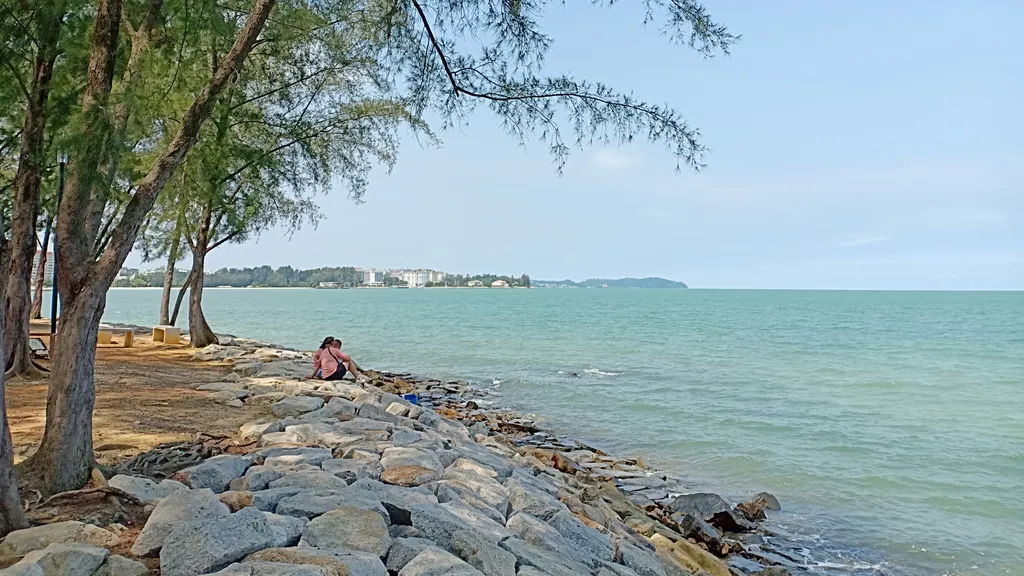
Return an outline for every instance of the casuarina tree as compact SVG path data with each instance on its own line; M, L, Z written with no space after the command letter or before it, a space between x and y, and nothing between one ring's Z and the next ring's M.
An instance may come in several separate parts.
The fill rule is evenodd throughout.
M351 60L370 60L344 78L355 85L365 83L373 101L396 103L409 118L437 117L443 127L462 122L477 105L488 107L511 135L524 141L534 136L546 144L560 168L573 147L599 142L626 143L640 137L666 145L680 166L701 168L704 149L697 133L674 109L645 101L601 83L560 75L544 76L544 57L553 40L540 31L539 19L552 4L544 0L313 0L194 0L190 2L166 0L95 0L86 12L92 20L89 62L82 79L81 113L69 130L75 137L68 172L68 188L56 218L58 285L64 304L50 380L44 439L27 466L42 472L47 492L77 488L86 482L92 462L93 372L97 331L108 290L167 183L225 172L221 169L178 173L192 147L205 140L204 123L248 121L219 111L262 93L235 93L231 88L246 77L243 65L251 54L264 78L279 81L271 90L316 90L316 79L329 71L311 68L303 74L284 73L288 46L319 46L323 39L355 39ZM671 40L681 42L708 56L726 52L736 39L695 0L644 0L648 21L659 21ZM212 212L228 206L215 243L233 234L232 214L249 206L236 203L243 193L262 191L256 175L233 171L213 190ZM277 137L281 146L293 137L284 131L255 139L261 146ZM331 142L332 154L345 154L350 141ZM105 217L109 224L105 240L98 242ZM251 150L258 157L275 147ZM350 65L344 61L327 63L331 68ZM366 157L375 162L382 159L374 152ZM163 106L172 112L152 114Z

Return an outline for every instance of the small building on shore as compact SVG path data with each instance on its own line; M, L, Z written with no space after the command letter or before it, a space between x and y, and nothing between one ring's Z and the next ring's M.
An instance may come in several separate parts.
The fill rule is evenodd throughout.
M473 288L477 287L481 287L483 286L483 282L479 280L470 280L467 284L467 286Z
M493 282L492 281L491 286L493 288L508 288L509 286L507 282L503 280L497 280Z

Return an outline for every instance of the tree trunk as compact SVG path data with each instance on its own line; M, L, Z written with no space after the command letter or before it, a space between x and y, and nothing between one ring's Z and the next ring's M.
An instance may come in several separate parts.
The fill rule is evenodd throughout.
M201 244L197 244L193 257L193 263L191 275L191 283L189 299L189 320L190 342L193 347L199 348L218 343L218 339L206 321L202 309L202 296L204 281L205 252Z
M45 431L39 449L24 465L41 470L46 493L54 493L80 488L88 479L93 460L92 445L92 412L94 405L94 367L98 327L105 304L106 293L135 243L139 230L167 181L179 167L194 144L202 124L209 116L217 96L240 71L274 5L276 0L255 0L249 15L224 60L181 120L176 134L139 183L113 232L108 246L98 261L92 262L88 233L89 209L102 155L88 152L88 146L69 165L69 186L57 218L58 285L64 304L60 327L55 341L47 402ZM111 133L103 113L110 90L117 50L117 35L120 24L121 0L99 0L96 11L87 87L83 99L83 114L89 119L83 128L95 137L105 137Z
M42 299L46 277L45 270L48 259L48 248L53 220L52 215L48 216L41 248L35 283L34 293L30 315L31 319L40 319L42 316Z
M172 291L175 267L178 257L178 247L181 240L181 227L179 221L174 230L171 243L169 249L167 265L165 272L161 301L160 318L160 325L170 325L170 295Z
M0 369L0 538L4 538L10 531L29 527L28 522L21 505L18 487L18 479L13 463L13 445L7 421L4 395L4 375ZM9 264L9 247L6 241L0 236L0 270L5 269ZM0 311L6 306L6 286L0 281ZM0 350L3 350L4 317L0 313ZM4 217L0 212L0 225Z
M170 325L175 326L183 299L186 292L191 285L192 273L190 268L190 273L186 278L178 293L174 307L170 319Z
M15 190L11 225L10 262L8 268L7 288L8 305L6 309L4 358L8 377L23 376L30 378L46 377L32 363L29 341L31 301L30 288L33 260L36 244L36 223L40 201L41 168L44 145L45 114L56 53L57 34L48 32L40 38L21 137L21 146L15 181ZM55 23L43 15L39 23L40 27L60 26L59 16Z

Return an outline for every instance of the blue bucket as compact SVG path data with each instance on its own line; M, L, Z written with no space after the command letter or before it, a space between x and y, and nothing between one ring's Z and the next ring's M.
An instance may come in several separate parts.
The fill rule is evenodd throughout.
M415 405L419 406L418 395L414 393L409 393L401 395L403 399Z

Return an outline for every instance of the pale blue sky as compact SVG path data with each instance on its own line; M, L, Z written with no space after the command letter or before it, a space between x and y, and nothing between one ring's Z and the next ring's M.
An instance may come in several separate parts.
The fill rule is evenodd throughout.
M708 1L712 14L744 37L730 57L705 60L641 25L639 2L627 1L605 10L574 2L552 8L542 25L556 39L547 70L598 80L679 109L701 131L712 152L705 172L675 174L673 159L661 149L644 144L575 152L559 178L542 143L519 147L484 109L472 116L468 128L443 134L443 147L427 149L406 141L395 172L376 174L363 205L354 205L341 189L324 199L326 215L318 229L301 230L289 240L277 230L245 245L222 247L209 256L207 267L263 265L397 267L427 267L453 272L525 273L543 279L656 275L684 281L695 287L772 288L1024 289L1024 35L1024 2L1017 0L940 1Z

